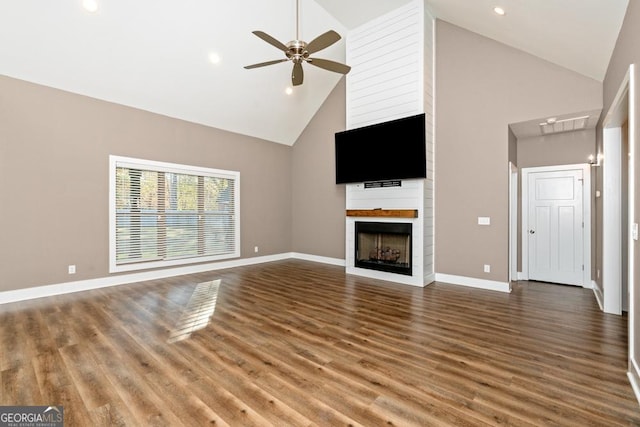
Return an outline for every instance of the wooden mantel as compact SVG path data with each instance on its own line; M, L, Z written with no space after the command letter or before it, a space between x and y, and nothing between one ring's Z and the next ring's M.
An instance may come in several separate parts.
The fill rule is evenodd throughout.
M387 217L410 218L418 218L418 209L365 209L363 210L346 210L346 216L351 217Z

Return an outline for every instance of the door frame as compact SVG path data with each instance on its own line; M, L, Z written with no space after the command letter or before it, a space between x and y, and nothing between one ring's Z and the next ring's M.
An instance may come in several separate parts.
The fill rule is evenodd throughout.
M604 132L607 129L612 129L620 128L625 119L628 118L628 136L629 152L628 187L627 192L628 202L628 231L632 234L633 226L637 223L635 208L636 200L635 178L636 174L635 166L637 162L636 156L638 127L637 118L640 110L638 104L640 93L637 87L640 77L636 64L631 64L603 121L603 139L607 136L619 137L615 129L610 132ZM640 403L640 361L636 357L637 348L640 343L636 337L637 310L636 301L640 287L636 282L635 256L637 240L631 235L628 240L628 261L627 278L629 296L628 321L628 365L627 376L637 399ZM603 246L603 261L609 255ZM608 232L603 223L603 234Z
M631 127L630 102L631 72L628 72L623 80L614 100L602 123L602 158L607 160L601 163L603 185L602 232L602 290L596 295L603 311L607 313L622 315L622 292L621 279L623 274L627 276L627 287L631 289L633 277L632 253L633 247L630 240L628 248L622 248L622 225L621 220L622 198L626 196L629 210L628 221L632 221L633 215L633 185L632 166L629 164L629 173L628 194L622 194L621 171L621 161L630 161L622 152L622 126L627 119ZM622 256L628 256L628 271L623 272L620 267ZM629 150L632 145L632 136L629 128Z
M511 162L509 162L509 281L515 281L519 280L518 267L518 194L518 167Z
M590 165L586 163L584 164L578 164L521 168L522 197L521 216L522 221L521 232L521 237L522 270L521 274L522 280L529 280L529 264L528 241L526 232L529 228L528 220L529 192L528 184L529 178L529 174L541 172L556 172L574 170L582 170L583 174L583 260L583 273L582 288L592 288L591 279L591 176Z
M604 312L618 315L622 315L622 278L623 272L621 267L623 254L622 247L622 190L621 173L622 151L622 134L621 127L615 127L608 124L603 126L603 157L607 159L601 166L603 180L602 189L602 270L601 274L602 280L602 294L595 294L602 299L600 303Z

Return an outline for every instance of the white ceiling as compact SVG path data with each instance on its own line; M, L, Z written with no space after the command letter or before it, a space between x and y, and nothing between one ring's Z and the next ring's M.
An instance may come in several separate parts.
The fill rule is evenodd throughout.
M82 0L55 1L21 0L0 2L0 74L275 142L292 145L342 76L313 66L305 65L305 83L286 96L285 90L290 83L291 66L288 62L247 71L242 66L285 57L283 53L252 34L252 30L262 30L284 43L296 38L296 0L239 0L235 1L175 0L99 0L99 11L90 15L81 6ZM426 0L427 6L437 17L528 52L597 80L602 80L629 0ZM332 28L344 37L349 30L413 0L300 0L300 37L307 42ZM345 62L344 40L311 56ZM498 3L506 9L507 15L499 18L491 10ZM209 53L216 51L222 60L216 66L209 61Z

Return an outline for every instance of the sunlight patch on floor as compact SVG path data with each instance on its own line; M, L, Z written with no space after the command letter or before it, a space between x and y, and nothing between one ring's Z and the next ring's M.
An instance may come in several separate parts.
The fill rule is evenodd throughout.
M212 281L199 283L196 287L191 297L176 326L170 333L167 343L174 343L189 338L193 332L204 328L208 325L210 318L214 313L221 279Z

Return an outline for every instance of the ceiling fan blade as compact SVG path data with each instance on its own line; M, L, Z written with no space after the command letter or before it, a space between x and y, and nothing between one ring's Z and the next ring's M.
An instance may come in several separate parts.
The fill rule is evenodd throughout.
M278 59L280 60L275 60L259 63L246 66L243 67L246 69L251 69L266 66L275 64L288 61L290 59Z
M311 54L319 51L326 48L340 40L341 36L336 32L332 30L330 30L312 40L307 46L307 51Z
M307 62L312 65L316 66L320 68L334 72L343 74L347 74L351 69L351 67L347 65L333 61L324 59L316 58L308 58Z
M287 46L276 39L269 35L264 32L256 30L258 31L256 31L251 32L263 40L275 47L285 52L285 53L288 52L289 48Z
M301 85L303 82L303 69L301 63L302 62L295 62L293 67L292 74L292 85L294 86Z

